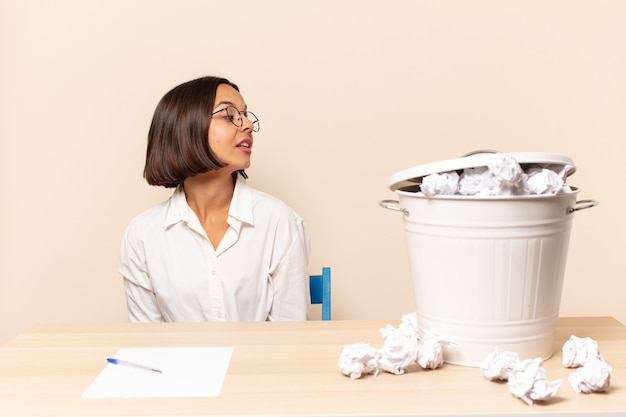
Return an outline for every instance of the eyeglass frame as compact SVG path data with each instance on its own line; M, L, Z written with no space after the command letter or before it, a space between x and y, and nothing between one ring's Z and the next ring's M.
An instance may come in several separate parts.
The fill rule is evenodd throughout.
M229 105L225 107L210 114L212 116L223 111L227 111L231 107L235 109L239 115L238 121L240 121L240 125L237 125L233 117L229 119L231 123L235 126L239 128L239 127L243 126L243 121L244 113L247 120L251 122L252 126L252 131L257 133L260 129L260 121L258 117L252 112L247 110L241 111L236 107L232 105ZM248 116L250 113L256 120L253 122Z

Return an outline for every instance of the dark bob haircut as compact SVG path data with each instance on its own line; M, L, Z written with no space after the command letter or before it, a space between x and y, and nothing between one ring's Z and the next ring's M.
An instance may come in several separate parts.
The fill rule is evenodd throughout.
M208 145L208 131L217 89L220 84L228 84L238 91L238 86L223 78L207 76L186 82L174 88L164 95L157 105L149 130L144 177L149 184L167 187L176 187L186 178L202 173L224 167L225 163L218 159ZM244 178L245 173L240 171Z

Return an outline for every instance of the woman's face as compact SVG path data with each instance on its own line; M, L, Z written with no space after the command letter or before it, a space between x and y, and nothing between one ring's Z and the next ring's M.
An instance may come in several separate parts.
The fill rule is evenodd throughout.
M222 161L227 164L225 168L232 172L249 168L253 142L253 125L246 116L247 107L241 94L228 84L220 84L217 89L212 119L209 127L208 136L209 146L217 157ZM241 126L237 127L232 123L230 115L239 116L232 108L226 110L230 105L241 112Z

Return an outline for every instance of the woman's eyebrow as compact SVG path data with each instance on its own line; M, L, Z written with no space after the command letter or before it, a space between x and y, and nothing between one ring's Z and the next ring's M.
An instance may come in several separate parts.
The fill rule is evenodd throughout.
M221 101L217 103L216 102L215 107L217 107L221 106L221 105L232 106L238 109L238 108L235 103L234 103L230 101ZM241 110L246 111L247 109L247 105Z

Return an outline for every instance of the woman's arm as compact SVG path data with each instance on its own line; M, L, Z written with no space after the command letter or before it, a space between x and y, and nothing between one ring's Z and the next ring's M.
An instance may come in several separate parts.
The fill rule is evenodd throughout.
M140 241L136 238L131 225L126 231L122 243L119 262L119 271L123 277L125 291L129 318L130 322L160 322L165 321L160 311L147 269L145 257L145 252L141 246Z
M148 289L139 286L131 279L123 275L129 320L130 322L161 322L165 321L158 307L154 293Z
M286 222L286 227L279 227L277 239L287 243L282 249L283 253L276 254L279 260L271 276L273 291L273 300L268 319L273 321L284 320L307 320L309 316L310 306L309 274L308 270L310 238L304 221L294 211L293 218Z

